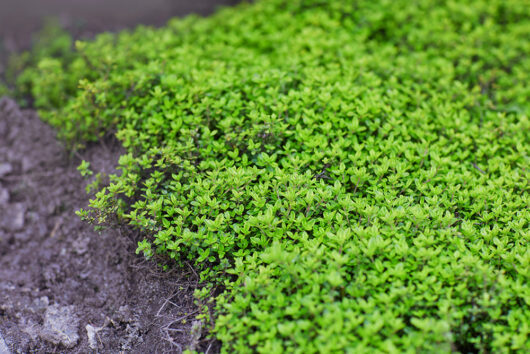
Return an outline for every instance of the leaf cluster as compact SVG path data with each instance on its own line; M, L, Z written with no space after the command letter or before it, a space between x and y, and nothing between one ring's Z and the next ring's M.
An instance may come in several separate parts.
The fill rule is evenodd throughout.
M148 234L137 252L168 255L179 264L192 264L208 287L201 294L206 297L216 287L214 332L227 352L452 352L523 352L530 348L530 324L529 131L530 14L526 0L437 1L375 1L263 0L218 12L214 17L175 19L162 29L143 27L116 35L102 34L91 42L77 42L75 56L66 66L57 59L43 59L30 76L45 117L74 149L113 131L128 151L120 160L121 173L99 192L91 204L93 219L102 224L115 215ZM74 93L67 89L74 81L79 87Z

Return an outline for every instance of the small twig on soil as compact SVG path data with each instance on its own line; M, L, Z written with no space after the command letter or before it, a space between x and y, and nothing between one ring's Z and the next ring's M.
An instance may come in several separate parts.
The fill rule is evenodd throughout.
M51 232L50 233L49 237L52 238L53 238L62 224L62 219L58 219L60 220L57 220Z
M185 331L181 329L171 328L164 328L164 330L168 331L179 332L184 333Z
M173 292L164 302L162 306L159 309L156 315L156 317L159 317L160 315L160 313L167 304L168 303L170 302L170 298L171 300L177 293L178 292Z
M175 303L171 301L167 302L175 307L179 307L180 306Z
M186 315L180 317L172 321L167 324L166 328L168 328L173 324L177 322L181 321L199 312L200 311L196 310Z
M194 274L196 278L198 284L199 278L199 277L195 270L193 268L189 263L190 262L186 262L186 263L191 270Z
M169 333L166 332L166 337L162 337L162 339L166 340L168 342L177 348L178 348L179 352L183 353L182 348L182 346L174 341L169 334Z

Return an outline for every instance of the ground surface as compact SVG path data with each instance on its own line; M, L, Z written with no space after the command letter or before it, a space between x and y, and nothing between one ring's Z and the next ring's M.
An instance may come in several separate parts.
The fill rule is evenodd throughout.
M164 25L171 17L187 15L191 13L206 15L211 13L220 6L234 5L241 0L44 0L0 0L0 75L3 70L2 64L11 53L27 49L31 44L32 35L41 28L44 20L49 17L55 18L77 38L85 38L104 31L115 31L127 28L133 28L140 24L159 26Z
M41 26L44 18L49 17L57 17L72 30L76 29L95 33L103 31L113 31L132 27L141 24L160 26L173 17L194 13L205 15L212 13L217 7L236 4L240 0L98 0L1 0L0 5L0 39L7 41L7 45L26 44L31 35Z
M109 230L98 233L74 215L75 210L87 205L88 199L84 186L88 183L76 170L81 157L91 162L93 168L106 174L113 171L120 152L116 144L91 146L78 157L70 157L55 139L55 132L40 120L33 111L22 110L11 100L4 98L0 101L0 354L7 348L12 352L70 352L75 353L98 352L177 352L191 345L206 350L211 342L191 343L197 340L191 333L194 310L192 292L196 281L192 272L155 273L157 268L134 255L138 235L126 230Z

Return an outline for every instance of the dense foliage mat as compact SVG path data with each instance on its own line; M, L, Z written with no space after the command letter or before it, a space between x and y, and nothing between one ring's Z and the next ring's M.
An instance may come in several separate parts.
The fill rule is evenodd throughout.
M171 21L164 29L139 28L135 31L101 35L91 42L78 42L72 56L46 56L20 76L20 86L32 93L43 117L59 129L60 136L74 149L114 132L129 152L120 158L121 173L102 189L82 216L101 224L117 219L137 226L149 235L137 248L148 256L163 254L196 268L207 285L199 295L204 299L215 296L214 333L223 343L224 351L293 352L307 353L346 350L357 353L378 351L399 352L495 352L524 351L530 349L529 155L530 4L526 0L422 1L264 0L221 11L209 19L193 17Z

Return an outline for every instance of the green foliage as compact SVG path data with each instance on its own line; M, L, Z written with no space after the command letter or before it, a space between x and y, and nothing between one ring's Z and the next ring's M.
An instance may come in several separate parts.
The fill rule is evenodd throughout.
M27 105L26 99L31 96L36 99L35 106L41 108L57 107L75 91L77 80L66 80L71 84L68 88L63 84L67 77L62 73L63 67L67 67L74 57L72 36L62 28L56 19L51 18L46 20L41 31L34 36L31 50L20 53L13 53L9 58L3 81L0 77L0 94L10 94L16 97L20 104ZM44 73L44 77L39 76Z
M8 85L6 85L1 82L0 83L0 97L4 96L5 95L7 96L10 92L9 88L6 86Z
M88 177L94 174L92 170L90 170L90 162L84 160L83 159L81 163L77 168L78 172L84 177Z
M451 352L523 352L530 349L530 330L529 133L530 14L526 0L437 1L373 1L265 0L224 10L207 19L192 17L172 21L163 29L141 27L132 32L99 35L93 42L77 42L75 56L66 63L56 58L43 59L28 76L44 116L73 148L114 131L128 152L120 158L121 173L91 201L92 210L79 213L84 217L102 224L116 217L143 230L149 236L139 244L138 252L169 255L177 264L193 264L207 286L199 295L204 299L215 292L215 332L226 352Z

